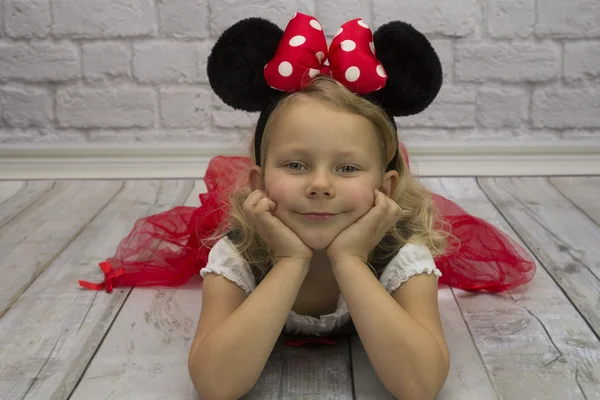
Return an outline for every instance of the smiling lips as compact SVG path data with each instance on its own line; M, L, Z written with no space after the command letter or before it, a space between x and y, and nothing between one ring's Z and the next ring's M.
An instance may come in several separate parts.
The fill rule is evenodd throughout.
M305 213L301 215L303 215L307 218L311 220L327 220L332 218L336 216L337 214L326 213L320 212L316 212L318 213Z

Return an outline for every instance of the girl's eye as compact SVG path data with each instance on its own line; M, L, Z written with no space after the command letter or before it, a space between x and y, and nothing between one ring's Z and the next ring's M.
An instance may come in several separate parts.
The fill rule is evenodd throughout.
M344 168L350 168L353 170L347 170L343 172L346 172L350 173L352 172L356 172L357 170L358 169L352 166L348 165L343 167L342 166L342 170Z
M300 168L303 168L302 164L301 164L297 162L292 162L285 165L292 170L300 170ZM355 166L347 165L340 168L341 169L346 173L350 173L355 172L358 170ZM351 170L345 169L347 170L343 170L344 168L348 168Z
M295 170L298 170L298 168L294 168L293 166L301 167L303 166L299 163L295 162L292 162L285 165L289 167L288 168Z

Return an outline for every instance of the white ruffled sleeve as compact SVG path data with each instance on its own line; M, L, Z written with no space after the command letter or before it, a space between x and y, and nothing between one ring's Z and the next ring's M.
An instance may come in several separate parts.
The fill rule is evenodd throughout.
M385 268L380 278L380 282L390 294L395 291L401 284L405 282L411 277L415 275L424 273L429 274L435 274L438 278L442 275L435 265L433 257L427 247L421 244L407 243L399 251L396 255Z
M249 295L256 287L256 281L246 260L242 257L228 237L225 236L214 244L209 254L206 266L199 271L203 279L208 273L212 273L223 276L237 285L245 291Z

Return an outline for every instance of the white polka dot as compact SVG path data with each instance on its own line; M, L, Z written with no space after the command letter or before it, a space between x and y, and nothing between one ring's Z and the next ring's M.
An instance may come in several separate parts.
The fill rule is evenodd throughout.
M369 25L368 25L362 20L358 20L357 23L362 27L368 29L370 29Z
M297 17L298 14L299 13L295 12L292 18L293 19Z
M382 88L382 86L381 86L376 89L377 90L383 89Z
M317 69L310 68L309 70L309 74L310 78L314 78L320 74L320 71Z
M323 29L318 21L313 19L313 20L310 21L310 25L314 28L320 31Z
M350 40L346 40L341 43L341 48L345 51L349 52L354 50L356 48L356 44L354 41Z
M320 63L321 63L324 57L325 56L323 52L320 51L316 53L316 56L319 62Z
M287 77L291 75L293 71L293 67L292 66L289 62L285 61L279 64L278 71L282 76Z
M375 53L375 49L374 42L370 42L369 44L372 52L375 56L376 51Z
M343 28L339 28L339 29L334 37L336 37L342 33L343 32Z
M376 70L378 75L384 78L387 77L386 73L382 65L381 64L377 66Z
M325 60L324 64L325 66L329 66L330 64L328 59L326 60Z
M294 36L289 42L290 46L295 47L299 46L305 43L306 42L306 38L304 36L298 35L296 36Z
M355 82L360 76L360 71L358 67L354 66L352 66L347 69L345 73L345 78L350 82Z

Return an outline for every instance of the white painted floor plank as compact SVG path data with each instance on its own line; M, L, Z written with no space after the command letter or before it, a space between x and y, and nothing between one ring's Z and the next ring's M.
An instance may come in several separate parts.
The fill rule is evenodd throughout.
M511 399L597 399L600 379L600 343L585 321L543 268L539 264L536 274L530 283L514 290L497 294L477 293L454 290L456 298L480 353L483 358L500 398ZM522 243L503 217L490 203L473 178L443 178L439 179L423 179L424 183L435 192L455 201L467 211L492 223L503 230L518 242ZM488 186L495 184L490 181Z
M0 181L0 205L2 205L6 200L10 198L18 192L25 187L28 181Z
M70 400L117 399L197 399L197 394L189 377L187 366L187 359L192 340L194 336L201 309L201 278L197 276L181 288L134 288L126 301L72 396ZM203 180L193 181L193 187L183 205L196 207L199 205L198 194L207 191Z
M135 220L146 215L160 212L182 203L189 194L192 185L181 181L129 181L125 187L55 260L46 270L19 298L0 320L0 361L0 397L4 399L41 400L67 398L80 378L121 306L130 289L116 289L112 294L81 289L76 282L80 279L95 281L101 279L97 263L112 255L118 243L131 229Z
M34 204L39 198L43 196L52 189L55 183L54 181L11 181L7 182L0 182L0 227L4 225L15 217L24 210Z
M600 226L600 176L594 176L592 177L553 177L549 178L551 184L558 190L576 206L597 224Z
M563 290L597 334L600 335L600 303L598 297L600 290L600 227L554 188L546 178L482 178L480 184L505 217Z
M122 188L122 181L59 181L54 184L48 183L27 185L20 195L12 197L23 202L22 203L7 201L10 208L3 210L9 214L14 209L14 217L6 224L0 228L0 275L4 277L0 281L0 317L13 302L47 267L60 253L113 197ZM37 200L35 206L24 208L18 204L29 204L33 199Z

